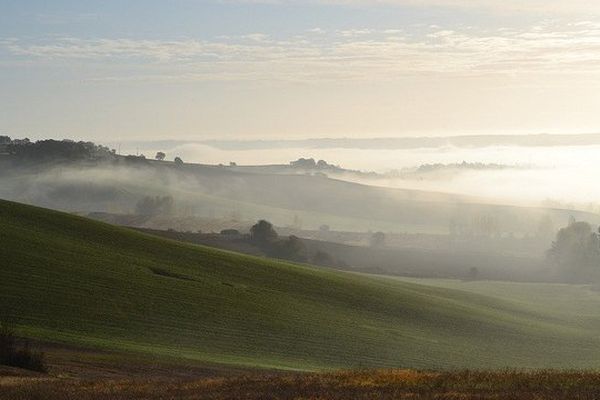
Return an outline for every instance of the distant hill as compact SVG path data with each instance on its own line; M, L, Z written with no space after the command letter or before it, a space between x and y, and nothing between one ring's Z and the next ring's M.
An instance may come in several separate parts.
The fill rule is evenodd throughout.
M548 147L554 146L591 145L600 145L600 134L596 133L588 134L540 134L518 135L467 135L445 136L397 137L351 138L326 138L254 140L220 140L216 139L197 141L171 140L149 141L132 141L123 143L126 147L144 150L160 148L171 148L188 144L202 144L225 150L246 150L303 148L328 149L338 148L355 149L398 149L431 148L444 146L467 147L507 146Z
M468 135L446 136L400 137L358 138L321 138L276 140L209 140L194 142L212 146L216 148L228 150L270 149L285 148L336 148L367 149L400 149L429 148L445 146L466 147L509 146L543 147L556 146L589 145L600 145L600 134L594 134L541 134L519 135ZM158 144L165 147L193 143L188 141L160 141L158 142L134 142L127 144L131 146L156 148Z
M325 224L338 231L370 231L425 233L448 233L451 227L476 235L480 233L488 235L530 235L535 233L540 222L549 217L557 228L566 225L570 217L596 224L600 224L600 216L585 212L545 208L490 204L481 199L443 193L378 187L338 180L319 174L293 174L269 173L267 169L239 170L234 167L214 166L151 160L133 156L120 156L110 153L107 158L97 159L34 158L34 154L23 160L13 155L0 155L0 198L66 211L81 212L104 212L128 214L134 212L138 203L148 196L169 196L173 198L172 217L223 217L235 214L246 222L265 218L279 226L290 226L316 229ZM488 232L477 232L482 229L494 229ZM480 226L483 220L488 226Z
M355 367L476 368L515 367L600 367L600 341L598 334L599 308L555 314L521 302L458 290L332 271L273 261L168 240L62 213L0 200L0 304L3 317L15 321L20 334L42 339L80 345L233 365L301 369L323 369ZM556 285L548 288L557 299L563 289ZM564 293L571 296L571 287L565 286Z

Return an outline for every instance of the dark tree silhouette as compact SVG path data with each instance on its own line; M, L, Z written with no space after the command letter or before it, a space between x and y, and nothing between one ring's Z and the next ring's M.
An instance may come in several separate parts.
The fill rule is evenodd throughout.
M54 160L78 160L105 159L114 158L115 151L103 146L97 145L91 142L77 142L70 140L43 140L33 143L27 139L15 139L3 144L6 151L17 159L33 161Z
M599 237L597 233L593 232L591 225L586 222L580 221L570 221L569 226L560 229L551 248L547 253L548 257L551 261L558 269L563 278L572 281L581 281L595 279L599 276L600 268L600 254Z
M161 161L165 159L166 158L166 154L163 152L160 151L156 153L155 158L157 160Z
M307 258L306 255L306 249L304 244L301 239L291 234L286 240L280 240L272 243L271 246L272 247L270 252L272 256L283 259L300 262L305 262Z
M179 157L178 156L174 158L174 163L179 166L179 165L183 165L184 164L183 160Z
M259 220L256 224L251 227L250 231L251 239L256 242L260 244L264 244L272 242L277 239L278 235L274 229L272 224L265 220Z

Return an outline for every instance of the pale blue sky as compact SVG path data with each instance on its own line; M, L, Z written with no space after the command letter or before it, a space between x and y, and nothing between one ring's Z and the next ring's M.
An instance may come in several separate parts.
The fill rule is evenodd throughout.
M360 0L200 1L186 0L164 1L24 1L0 0L0 133L34 137L66 137L114 140L231 137L395 136L470 133L586 132L600 131L599 100L600 66L600 6L581 1L451 0Z

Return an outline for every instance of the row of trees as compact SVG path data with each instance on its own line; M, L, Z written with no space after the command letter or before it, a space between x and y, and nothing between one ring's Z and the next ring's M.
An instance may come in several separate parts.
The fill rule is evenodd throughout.
M316 265L328 266L332 267L342 264L328 253L322 250L318 249L312 254L310 254L302 239L292 235L286 238L280 238L270 222L264 220L260 220L250 228L250 239L256 246L260 248L269 256L297 262L310 262Z
M116 155L115 150L101 145L97 145L92 142L66 140L43 140L32 142L28 138L22 139L12 139L7 136L0 136L0 148L2 153L8 154L23 160L50 160L54 159L73 160L100 159L113 159Z
M296 168L310 170L339 170L341 167L328 163L324 160L319 160L317 161L313 158L299 158L298 160L290 162L290 166Z
M547 252L547 259L550 265L554 266L555 277L562 281L571 282L594 282L600 279L600 228L596 232L589 223L572 219L569 225L559 230L551 247ZM266 254L275 257L301 262L310 261L318 265L334 266L338 263L327 252L319 251L309 257L302 239L292 236L284 239L280 239L272 224L262 219L250 229L250 237L253 242L264 250ZM371 236L370 246L376 248L381 248L385 246L385 233L377 232ZM468 272L468 279L478 279L479 273L478 268L471 268ZM541 224L546 225L546 221L542 220Z
M164 161L166 157L166 155L164 152L160 151L158 151L155 156L155 159L159 161ZM177 165L183 165L184 163L182 159L178 156L177 155L174 159L174 163Z
M7 154L23 160L69 160L73 161L82 160L98 160L115 159L117 155L115 149L89 142L68 140L69 139L59 140L48 139L48 140L31 141L27 138L23 139L12 139L8 136L0 136L0 154ZM160 151L155 154L155 159L161 161L165 160L166 156L164 152ZM175 165L183 165L183 160L178 156L174 158ZM130 158L145 160L145 156L142 154L137 156L130 156Z
M265 220L260 220L250 228L250 240L268 255L273 257L300 262L307 262L306 248L301 239L293 235L286 238L281 239L271 223Z

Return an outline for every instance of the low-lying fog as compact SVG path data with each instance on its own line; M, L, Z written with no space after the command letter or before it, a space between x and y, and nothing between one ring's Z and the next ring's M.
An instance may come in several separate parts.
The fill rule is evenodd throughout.
M218 232L223 229L246 232L255 221L267 218L283 235L294 235L335 244L320 244L336 262L326 261L327 265L349 265L381 269L384 265L389 273L415 276L478 277L521 280L546 279L541 267L552 266L553 279L600 282L596 267L600 259L600 237L596 234L600 220L596 199L600 198L600 189L593 183L600 170L595 161L600 145L574 146L447 146L386 149L305 147L263 148L236 150L196 143L156 146L142 143L133 150L122 148L121 154L143 152L146 157L116 157L106 148L65 141L50 141L15 145L21 152L4 152L0 174L0 197L45 207L75 212L115 224L184 232ZM321 174L370 184L472 195L478 198L349 184L340 180L325 179ZM180 156L184 161L168 162L148 161L159 151L165 152L167 161ZM408 249L413 256L384 251L394 248ZM336 247L340 244L358 246L357 253ZM546 207L512 207L509 203L536 204ZM67 155L86 154L83 148L95 157L81 158ZM226 164L227 168L191 164ZM286 252L293 240L280 245ZM279 254L279 247L273 247L272 254ZM53 160L56 154L68 154Z
M182 157L185 161L207 164L228 164L234 161L239 165L286 164L301 157L322 159L347 169L368 172L374 171L382 175L374 179L364 179L358 176L345 175L343 179L362 181L369 184L465 194L492 199L501 202L554 205L590 209L600 198L600 185L593 185L600 173L600 145L576 146L534 147L508 146L468 147L445 146L432 148L400 149L306 148L283 148L236 150L226 150L199 143L177 144L170 148L146 148L142 151L149 157L159 150L167 152L167 158ZM414 174L414 169L424 165L440 163L444 167ZM490 168L477 168L472 165L465 168L453 168L451 164L459 164L464 162L471 164L479 163ZM136 149L127 149L121 151L135 154Z

